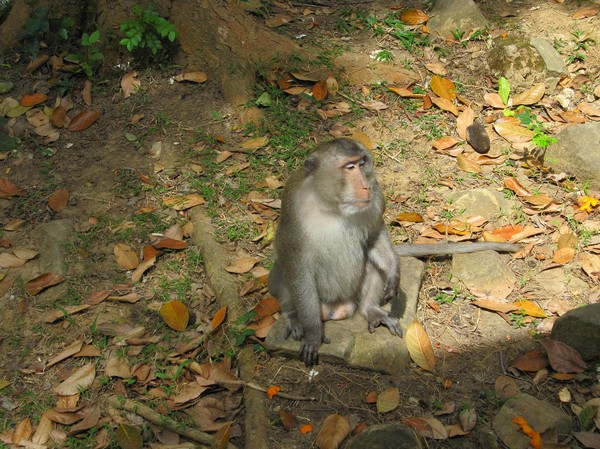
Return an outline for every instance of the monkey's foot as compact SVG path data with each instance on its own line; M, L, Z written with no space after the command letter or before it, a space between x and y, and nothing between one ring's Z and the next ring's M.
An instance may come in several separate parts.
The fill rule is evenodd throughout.
M301 360L305 363L306 366L312 366L316 364L318 360L318 351L321 345L319 342L319 344L304 342L300 348L300 352L299 352Z
M374 313L367 317L368 323L368 329L371 333L375 332L375 328L382 325L388 328L392 334L397 336L402 337L403 333L398 320L389 316L386 312L381 311L381 313Z

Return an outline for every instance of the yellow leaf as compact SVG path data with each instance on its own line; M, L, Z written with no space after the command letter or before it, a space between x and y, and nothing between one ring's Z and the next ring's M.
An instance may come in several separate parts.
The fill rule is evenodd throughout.
M256 150L261 148L265 146L269 143L269 139L268 138L263 136L264 137L258 137L251 139L248 140L244 142L240 145L242 149Z
M520 94L513 98L513 106L520 105L531 105L536 103L541 100L545 92L545 87L544 83L539 83L534 86L526 91Z
M585 196L578 199L579 209L586 212L591 213L593 208L599 206L600 202L599 200L593 197L587 196Z
M435 367L435 357L430 339L422 325L415 320L408 328L406 332L405 341L408 351L413 361L421 368L429 371L433 371Z
M464 155L460 154L456 157L458 165L460 169L466 172L475 173L481 173L481 169L480 165L475 162Z
M496 121L493 126L497 133L501 136L508 141L512 143L526 143L530 141L535 136L534 132L510 121Z
M190 194L171 198L167 198L163 199L163 203L168 207L170 207L178 211L185 210L198 205L204 204L205 200L198 194Z
M529 316L540 318L546 318L546 314L542 308L534 302L526 300L522 300L520 301L516 301L512 303L515 306L520 310L524 310L525 314Z
M452 81L446 78L441 77L437 75L433 75L430 84L431 90L438 96L447 100L451 101L456 98L456 87Z
M386 389L377 396L376 407L378 413L386 413L391 411L395 409L399 406L400 400L400 394L398 388L393 388Z
M182 331L186 329L189 321L189 313L187 307L181 301L175 300L171 300L161 306L159 313L169 327L175 330Z

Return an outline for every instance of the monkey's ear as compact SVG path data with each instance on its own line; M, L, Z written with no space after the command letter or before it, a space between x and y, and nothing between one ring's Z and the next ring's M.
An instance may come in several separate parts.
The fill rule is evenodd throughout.
M310 174L311 173L317 168L317 158L314 154L310 154L307 158L304 163L304 165L306 172Z

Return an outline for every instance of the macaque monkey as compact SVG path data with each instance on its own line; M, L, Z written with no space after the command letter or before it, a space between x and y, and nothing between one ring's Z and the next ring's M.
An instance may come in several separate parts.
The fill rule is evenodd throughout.
M398 254L418 257L479 251L490 249L498 251L517 251L518 245L495 243L412 245L393 246L383 219L385 200L374 175L372 157L364 147L354 140L343 138L320 145L307 159L303 167L293 173L284 188L279 226L275 238L275 262L268 281L269 292L279 299L286 324L284 337L304 341L300 349L300 356L307 366L315 365L320 344L330 342L324 334L323 321L344 319L353 315L357 308L367 319L369 332L373 332L378 325L386 326L393 335L403 336L398 320L382 309L381 302L397 297L399 284L399 263Z

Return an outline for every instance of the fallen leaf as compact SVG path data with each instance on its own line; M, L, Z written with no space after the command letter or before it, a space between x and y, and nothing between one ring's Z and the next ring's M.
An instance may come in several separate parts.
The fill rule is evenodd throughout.
M430 85L431 89L437 96L449 101L450 102L456 98L456 87L454 83L450 80L446 78L441 77L437 75L433 75L431 79ZM433 104L437 104L433 99L432 97Z
M511 121L496 121L493 125L497 133L502 137L508 141L512 143L526 143L530 141L534 137L535 133L532 131L520 125L516 124Z
M34 106L43 102L47 100L48 96L42 93L35 93L33 94L27 95L22 98L20 102L20 105L25 107L29 107Z
M26 282L25 286L25 290L31 295L35 296L43 290L49 287L61 283L66 279L62 276L57 274L49 273L43 273L37 277Z
M551 365L553 369L560 373L572 373L585 372L587 369L587 365L579 353L575 349L560 341L547 338L539 340L546 350Z
M460 140L453 137L446 136L438 139L433 142L432 143L433 148L437 150L438 151L446 150L446 149L454 147L456 144L460 142Z
M129 378L131 377L131 368L127 360L118 355L117 356L117 351L112 351L106 360L105 373L108 377Z
M231 428L232 422L226 422L217 432L214 437L215 442L213 447L216 449L227 449L231 435Z
M301 434L305 434L312 433L314 429L312 425L310 424L304 424L306 425L302 425L299 429L299 431Z
M524 434L530 438L529 443L533 449L542 449L542 440L540 434L533 429L528 423L524 417L520 416L516 416L512 421L519 426L519 430Z
M504 303L504 302L482 299L483 300L471 301L470 304L478 307L496 312L509 313L518 309L514 304Z
M536 372L548 366L549 362L547 355L543 352L534 350L520 355L510 362L509 366L513 367L525 372Z
M5 178L0 178L0 197L9 198L13 196L22 196L25 192L23 189L17 186L9 180ZM6 226L3 227L6 229Z
M459 114L458 108L454 104L453 102L445 98L437 97L431 97L431 100L436 106L442 110L447 111L452 113L453 115L458 116Z
M268 138L263 136L264 137L258 137L247 140L241 143L240 146L241 148L249 150L256 150L262 148L268 144L269 143L269 139Z
M544 83L540 83L535 85L526 91L518 95L513 98L513 106L522 105L531 105L536 103L540 101L544 95L545 91L545 87Z
M67 129L71 132L78 132L86 129L98 120L101 114L97 111L87 110L81 112L72 119Z
M80 304L82 305L67 306L62 309L64 310L54 310L49 312L45 314L44 319L45 322L50 324L85 310L92 306L88 304Z
M166 237L162 237L152 243L152 246L157 249L169 249L178 250L187 249L189 246L187 242L177 239Z
M17 425L12 435L12 443L23 446L27 446L29 441L33 434L33 427L29 418L25 418Z
M430 339L422 325L415 320L407 329L405 337L405 343L412 360L421 368L429 371L433 371L435 367L435 357Z
M92 384L96 376L95 365L93 364L88 364L79 368L64 381L54 388L55 393L62 396L70 396L88 389Z
M314 98L318 101L322 101L326 97L328 92L327 89L327 84L326 80L321 80L319 81L313 85L312 92Z
M484 100L486 103L494 108L499 109L504 109L506 105L503 103L500 97L497 93L486 93L484 96Z
M211 325L212 330L214 330L219 327L224 320L226 316L227 311L227 307L223 306L216 312L212 320Z
M475 426L477 422L477 415L475 409L471 408L466 408L459 413L459 420L463 431L468 432L472 430Z
M262 318L266 316L272 315L275 313L280 311L280 305L279 301L275 298L271 296L267 296L261 300L254 308L254 310L259 317Z
M287 15L279 14L276 15L266 20L265 21L265 25L270 28L276 28L286 24L292 21L292 17Z
M183 331L187 328L189 321L189 312L185 304L178 300L171 300L161 306L159 313L168 326L175 330Z
M296 428L298 424L295 415L289 410L282 408L281 408L278 413L279 416L283 425L286 429L286 430L290 430Z
M428 18L427 14L421 10L417 9L407 9L402 12L400 16L400 20L405 23L409 25L419 25L427 22Z
M462 140L467 140L468 135L467 134L467 128L473 124L475 119L475 113L470 107L466 107L458 116L456 122L456 127L457 133Z
M138 265L133 271L131 277L131 282L135 284L140 280L145 272L151 267L155 264L156 258L152 257L153 258L144 259L143 262Z
M122 77L121 82L121 88L123 92L124 97L127 98L136 93L141 85L141 81L137 77L137 71L133 71L129 72Z
M524 300L514 301L512 304L516 306L518 310L523 310L526 315L539 318L546 318L547 316L543 309L538 305L532 301Z
M236 259L235 263L225 268L225 270L231 273L240 274L246 273L250 271L254 266L263 259L258 258L248 257L242 257L244 258Z
M267 390L267 396L271 399L276 395L278 394L281 389L281 387L274 385L276 386L269 386Z
M2 253L0 256L0 268L16 268L24 265L28 261L20 258L13 254L9 253Z
M405 213L401 213L397 214L394 220L396 222L405 222L420 223L424 222L424 219L420 214L412 212L407 212Z
M403 87L395 86L387 86L388 89L394 92L400 96L404 98L422 98L426 95L419 93L415 93L411 90Z
M114 256L115 254L117 264L122 268L126 270L132 270L138 267L139 263L139 260L137 255L130 246L121 243L117 243L114 248Z
M319 449L337 449L346 437L351 431L350 425L346 417L336 414L332 414L324 419L321 429L317 437L315 442Z
M522 197L527 196L531 196L531 194L527 189L522 186L516 178L512 177L505 177L504 180L504 186L509 189L516 193L517 195Z
M198 194L194 194L196 193L172 198L167 198L163 199L163 203L168 207L170 207L177 211L185 210L205 203L205 200Z
M65 189L56 189L50 196L48 200L48 204L50 208L55 212L59 213L63 211L66 207L68 203L69 199L69 192Z
M82 97L87 106L91 106L92 102L91 91L92 87L92 83L90 80L86 80L84 86L82 90Z
M585 273L593 279L597 279L600 278L600 256L595 254L583 253L578 256L579 258L580 264Z
M117 443L121 449L140 449L144 446L144 441L140 430L136 427L121 423L118 426L114 436Z
M42 415L37 426L35 433L32 435L31 442L36 445L45 445L50 439L50 434L54 431L55 427L54 423L50 419L44 415Z
M389 388L378 394L376 403L377 413L387 413L395 409L399 406L400 402L400 394L398 388L392 387L394 388Z
M464 171L470 173L481 173L482 170L480 165L473 160L469 158L463 154L460 154L456 157L459 168Z
M201 71L195 71L191 72L185 72L175 76L174 78L177 82L188 81L198 83L203 83L208 80L208 76L205 72Z

